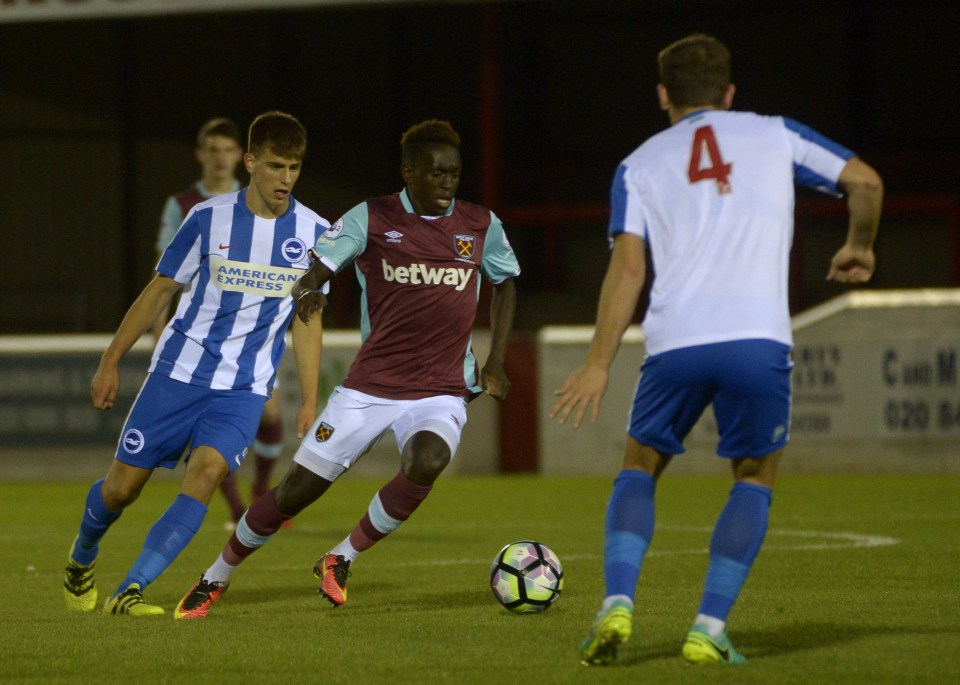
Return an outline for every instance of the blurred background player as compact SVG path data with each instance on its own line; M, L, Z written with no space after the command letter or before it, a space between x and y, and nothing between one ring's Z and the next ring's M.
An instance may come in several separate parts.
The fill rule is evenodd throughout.
M789 436L792 332L787 299L789 256L793 235L794 183L833 193L839 188L848 195L849 225L846 242L833 257L826 278L843 283L865 283L874 271L873 245L881 212L882 184L876 172L844 148L799 123L785 118L730 111L734 90L730 77L730 56L725 46L711 36L693 35L670 45L659 54L659 101L672 126L648 140L622 162L613 180L609 233L614 247L600 295L595 333L584 365L565 380L551 414L578 427L588 408L596 421L611 365L626 327L631 322L646 275L645 247L651 251L654 276L649 308L643 322L647 353L630 416L623 468L615 481L606 512L604 565L606 596L580 653L583 664L608 664L618 659L620 647L631 635L633 602L640 568L654 530L654 493L656 482L705 408L712 402L719 431L718 455L730 459L735 483L713 531L707 575L699 611L681 651L693 663L740 663L745 661L726 637L726 620L765 537L776 469Z
M243 153L240 129L232 120L219 116L204 123L197 135L195 155L201 170L201 178L188 188L172 195L165 202L156 243L157 260L159 260L193 206L214 196L240 190L240 183L235 174ZM283 422L278 396L275 392L267 401L253 445L254 459L254 476L251 491L251 502L269 489L272 470L283 448ZM231 531L246 508L238 489L236 472L232 472L221 484L220 488L230 508L231 520L225 526ZM155 340L159 340L172 312L169 308L157 319L152 328Z
M401 174L406 187L400 193L368 200L351 209L318 240L313 253L319 258L294 288L298 316L305 321L319 310L324 300L317 292L336 274L354 263L362 287L363 343L341 387L337 387L294 457L294 461L280 485L250 505L219 557L177 607L175 618L205 618L211 604L223 594L236 567L271 538L281 525L323 495L329 487L388 431L393 431L401 456L401 470L379 490L353 531L315 564L314 572L321 582L320 592L335 606L345 603L348 569L357 556L404 523L432 490L433 484L455 454L467 418L466 402L482 392L501 400L510 388L502 366L515 311L515 279L520 269L499 219L488 209L455 198L461 175L460 137L446 121L428 120L409 128L402 138ZM494 284L491 306L491 349L484 367L478 371L471 344L482 274Z
M306 133L299 121L287 114L270 111L254 119L249 130L249 148L243 159L251 180L248 188L210 198L194 207L157 264L157 274L131 306L103 356L90 387L94 408L111 409L120 385L119 362L182 288L186 293L155 348L149 373L126 419L114 460L106 476L91 486L65 571L64 594L68 610L92 612L98 599L93 570L102 538L128 505L134 503L156 467L175 468L189 443L189 457L178 497L149 530L141 552L104 608L105 613L136 616L163 615L163 607L145 604L141 592L163 572L195 535L205 517L211 496L223 479L243 463L273 384L291 323L303 402L296 418L297 433L302 436L316 417L322 330L318 315L311 327L294 316L294 303L288 295L296 280L310 267L308 250L330 224L292 198L292 190L299 176L306 147Z

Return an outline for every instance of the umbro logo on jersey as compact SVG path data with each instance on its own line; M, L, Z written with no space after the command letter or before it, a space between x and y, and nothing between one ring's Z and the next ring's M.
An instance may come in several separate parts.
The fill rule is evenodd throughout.
M401 232L394 230L384 233L386 237L388 243L400 243L403 236Z
M402 284L425 285L447 285L454 286L457 291L463 291L470 279L474 269L447 267L430 267L421 263L413 263L406 266L400 266L394 267L388 264L386 260L382 259L383 276L385 281Z
M325 422L320 422L320 423L315 433L315 437L318 442L325 442L333 435L335 428Z
M222 243L219 244L219 249L222 250L226 250L231 248L235 245L231 244L225 245Z

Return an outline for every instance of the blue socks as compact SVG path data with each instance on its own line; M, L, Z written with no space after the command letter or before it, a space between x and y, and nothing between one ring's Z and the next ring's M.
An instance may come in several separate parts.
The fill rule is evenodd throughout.
M640 470L623 469L617 477L607 506L605 530L604 568L606 587L606 596L621 595L633 600L642 562L653 535L655 514L654 499L656 480L649 474Z
M132 583L138 583L142 590L159 576L189 543L197 532L207 512L207 506L195 499L181 493L148 532L143 549L128 573L127 577L118 588L117 593L125 589Z
M100 479L91 486L87 496L79 533L72 550L70 556L77 563L88 566L95 560L98 554L99 542L106 533L112 523L119 518L123 510L113 511L106 507L102 494L102 485L104 480Z
M731 490L728 501L715 526L710 545L710 561L699 614L725 621L744 584L766 534L772 495L772 489L748 483L736 483ZM606 512L604 565L607 598L616 596L633 601L643 559L653 535L655 514L654 498L656 482L651 475L639 470L623 469L616 479Z
M728 501L715 526L710 546L710 560L700 610L701 614L725 621L744 584L765 536L772 497L771 488L741 482L734 485L730 493Z

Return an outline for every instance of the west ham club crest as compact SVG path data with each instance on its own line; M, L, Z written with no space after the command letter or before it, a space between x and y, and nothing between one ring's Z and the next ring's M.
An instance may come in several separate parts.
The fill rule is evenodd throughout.
M335 428L325 422L321 422L318 427L315 433L315 437L318 442L325 442L334 434Z
M457 234L453 236L455 249L458 259L465 260L470 260L473 256L475 244L475 235Z

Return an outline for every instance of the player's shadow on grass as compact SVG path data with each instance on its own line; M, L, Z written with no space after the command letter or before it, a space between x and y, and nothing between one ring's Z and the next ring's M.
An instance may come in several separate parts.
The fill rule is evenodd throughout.
M731 636L733 643L748 659L769 657L825 647L829 647L879 635L934 634L956 633L960 631L928 627L879 625L860 625L808 622L784 625L771 630L734 630ZM655 641L645 641L642 631L634 631L634 636L624 649L621 664L636 664L663 659L674 659L680 657L684 634L668 640L659 638Z
M756 631L738 631L732 637L736 646L743 643L745 654L757 657L773 656L851 642L864 638L887 635L892 636L912 634L937 634L956 633L957 631L925 626L907 625L867 625L806 622L789 625L772 630Z
M246 605L265 605L281 603L288 601L301 601L316 600L319 605L325 607L330 606L328 601L319 594L318 583L313 585L307 584L291 584L268 586L252 586L248 588L231 588L227 596L231 603Z
M364 601L356 606L357 613L366 612L388 611L408 613L435 613L446 610L455 611L477 606L496 606L496 601L491 592L475 591L471 592L459 591L444 592L426 589L421 592L410 593L406 588L402 597L390 591L388 597L384 597L383 593L387 587L382 583L377 583L375 587L368 588L370 595L369 601Z
M403 596L392 590L393 585L380 582L370 582L361 590L354 590L358 597L362 593L364 597L349 602L352 614L389 611L414 613L437 612L445 607L454 610L471 606L496 605L496 600L489 591L465 592L461 591L439 592L430 589L408 594L410 590L404 590ZM318 593L318 585L305 585L297 584L253 587L231 589L228 596L230 602L240 605L263 606L291 601L298 602L316 601L319 609L332 608L327 600ZM396 585L398 591L404 586Z

